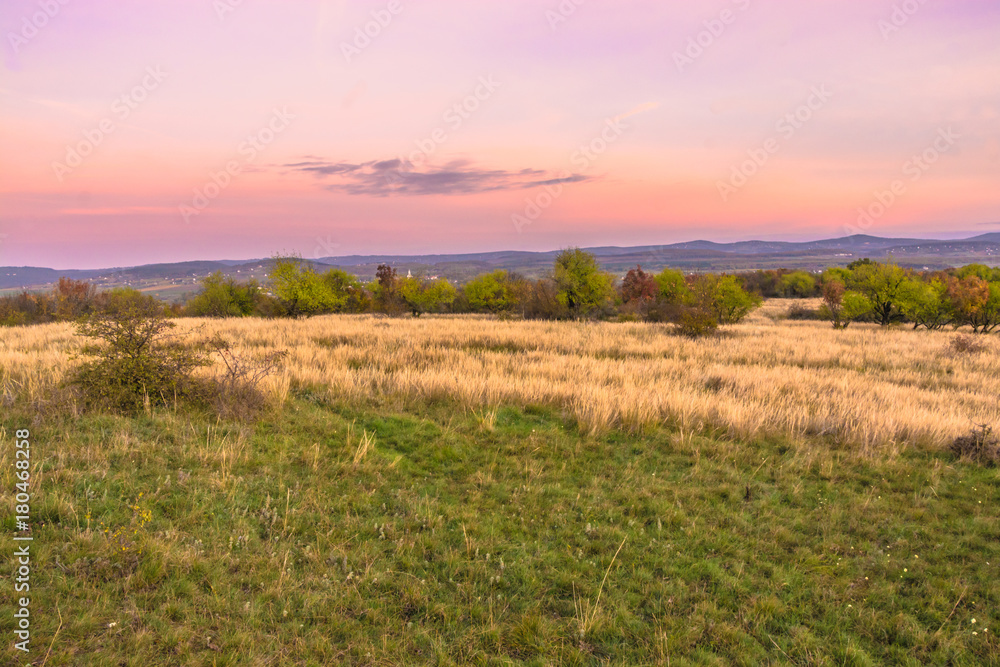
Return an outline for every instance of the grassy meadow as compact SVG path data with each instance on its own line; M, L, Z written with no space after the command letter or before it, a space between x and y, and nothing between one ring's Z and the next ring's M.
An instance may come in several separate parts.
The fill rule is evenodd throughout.
M1000 338L984 337L986 350L972 355L952 351L954 333L857 325L835 332L828 322L784 320L788 304L776 299L714 338L693 340L674 336L667 325L499 320L475 316L325 316L302 320L178 320L177 331L191 341L222 334L247 354L287 350L284 370L266 381L273 409L255 424L229 421L184 405L151 409L134 418L83 412L55 390L84 345L67 323L0 329L1 485L14 490L14 430L32 430L32 654L13 650L13 592L0 597L3 664L90 665L550 665L1000 665L1000 478L997 469L954 458L947 445L978 422L1000 426ZM10 592L12 564L1 574Z

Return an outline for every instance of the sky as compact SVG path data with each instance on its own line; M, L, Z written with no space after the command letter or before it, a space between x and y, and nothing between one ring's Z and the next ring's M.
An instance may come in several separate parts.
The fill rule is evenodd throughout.
M642 0L365 1L305 0L4 0L0 9L4 56L0 74L0 265L95 268L202 259L249 259L293 252L308 258L356 254L412 254L555 249L571 246L662 244L689 240L816 239L855 234L952 238L1000 230L1000 5L994 0Z

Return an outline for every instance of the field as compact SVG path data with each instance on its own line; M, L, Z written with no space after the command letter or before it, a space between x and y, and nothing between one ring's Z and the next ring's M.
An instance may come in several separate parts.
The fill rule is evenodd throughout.
M4 432L0 484L13 490L13 430L31 427L33 440L32 662L51 665L738 664L999 664L1000 485L997 470L954 458L947 444L979 423L1000 424L1000 339L986 337L987 350L971 355L952 352L953 333L855 325L837 332L826 323L782 319L789 304L772 300L744 322L708 340L687 340L653 324L529 322L458 316L391 319L368 316L331 316L302 320L180 320L178 329L189 341L222 333L246 351L288 350L286 369L267 386L277 408L257 425L227 422L182 405L130 418L84 413L50 397L82 346L67 324L0 330ZM0 630L12 637L13 599L2 598ZM5 663L28 663L5 642Z

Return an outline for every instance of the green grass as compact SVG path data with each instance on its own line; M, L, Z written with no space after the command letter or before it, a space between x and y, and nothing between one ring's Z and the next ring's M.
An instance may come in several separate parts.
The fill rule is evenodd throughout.
M820 446L768 441L738 442L661 430L634 435L583 436L555 411L501 407L492 420L452 404L357 406L327 404L319 396L300 391L280 414L252 428L166 411L133 419L102 416L40 419L33 429L33 495L32 652L27 660L12 649L12 565L5 568L0 611L4 664L41 664L52 641L47 665L613 664L728 665L1000 664L1000 532L998 471L955 461L943 453L910 451L889 461L868 461ZM14 489L12 432L26 421L5 415L2 488ZM374 446L355 464L363 435L374 435Z

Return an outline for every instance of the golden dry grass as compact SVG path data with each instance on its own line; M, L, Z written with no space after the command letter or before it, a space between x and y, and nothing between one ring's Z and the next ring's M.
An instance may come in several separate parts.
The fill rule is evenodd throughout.
M667 326L639 323L588 323L505 321L469 316L388 319L374 316L327 316L304 320L178 320L178 332L199 337L223 334L244 351L289 350L285 375L272 379L270 390L282 396L292 386L320 388L337 398L360 402L387 395L421 399L452 399L477 410L501 404L557 406L591 432L611 428L638 429L664 422L685 432L713 428L739 439L776 435L796 439L821 437L859 451L893 453L908 445L942 446L977 422L1000 423L1000 362L997 339L988 337L986 352L971 356L953 355L948 344L955 334L853 325L846 331L834 331L828 323L780 320L789 303L772 301L740 325L726 328L721 336L706 340L690 340L671 335ZM81 343L69 325L58 324L0 330L0 380L6 401L33 396L64 375Z

